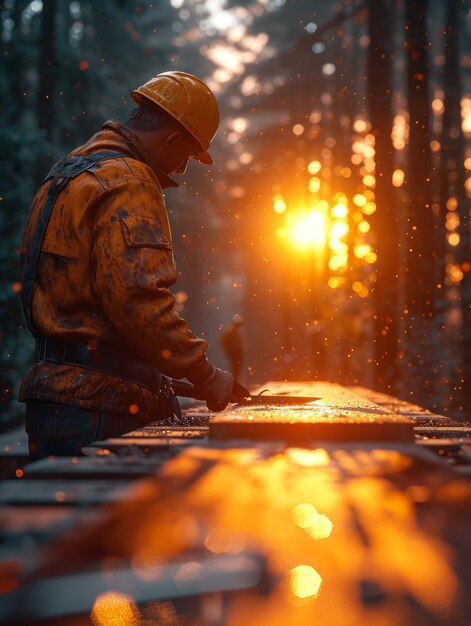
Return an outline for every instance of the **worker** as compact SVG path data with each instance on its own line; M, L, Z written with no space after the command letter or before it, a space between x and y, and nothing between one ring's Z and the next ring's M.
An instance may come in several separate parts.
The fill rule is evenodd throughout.
M224 352L230 363L231 373L235 379L239 379L242 362L247 348L244 330L244 321L241 315L235 314L230 325L224 330L220 338L220 344Z
M163 196L164 188L179 186L170 176L185 173L190 158L210 166L213 162L208 149L220 123L217 101L207 85L195 76L178 70L161 73L130 93L136 105L127 122L107 121L99 132L52 168L35 196L24 232L22 247L22 298L27 325L36 339L36 360L22 380L19 399L26 403L26 428L32 460L51 455L79 455L82 447L94 441L121 435L157 419L177 416L179 408L167 378L187 378L205 399L210 410L222 411L242 388L230 373L214 366L206 357L207 343L193 334L174 308L174 298L169 289L177 279L171 232Z

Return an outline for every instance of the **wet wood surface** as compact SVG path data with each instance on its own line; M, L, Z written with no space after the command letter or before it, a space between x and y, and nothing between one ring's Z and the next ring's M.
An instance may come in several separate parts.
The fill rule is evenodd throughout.
M51 457L28 464L23 469L24 473L23 478L28 480L49 479L66 479L71 480L94 479L98 477L114 480L134 480L147 475L159 467L166 459L147 457L136 462L131 456L121 457L113 455L102 455L90 457Z
M10 504L19 505L23 504L28 505L34 504L41 505L97 505L118 500L123 498L123 492L128 486L127 481L108 480L95 478L91 480L77 480L61 477L56 480L45 479L29 480L5 480L0 483L0 505Z
M297 406L243 406L234 408L214 417L209 423L209 437L215 439L279 439L292 442L301 442L313 444L317 441L394 441L411 442L414 438L414 420L384 409L366 399L356 396L338 385L319 383L285 383L269 382L266 386L275 395L295 395L321 396L318 400Z
M0 556L0 579L18 585L11 564L16 545L18 566L25 562L27 546L36 541L36 566L23 571L20 588L9 597L16 606L29 607L29 619L42 612L48 625L64 609L54 601L54 586L74 595L79 583L88 599L76 623L89 623L91 613L110 592L135 603L134 612L144 624L149 617L149 603L171 610L177 624L303 625L308 623L407 626L414 624L468 626L471 602L467 589L471 586L471 498L469 424L460 424L388 396L360 388L345 388L325 383L268 383L271 392L323 396L320 400L287 416L284 406L265 411L263 436L252 437L250 427L258 410L233 408L211 419L200 403L185 413L186 427L154 423L121 438L94 443L80 459L51 459L24 466L21 480L0 482L0 519L5 516L3 536L10 548ZM215 424L241 423L246 431L238 439L214 437ZM231 592L214 573L213 556L223 556L226 569L232 563ZM304 423L310 429L306 437L286 437L285 428ZM46 521L49 510L51 524L28 525L28 513L36 507ZM16 614L0 595L0 620ZM74 525L74 510L78 518L89 510L96 515L86 523ZM13 532L15 511L21 521L19 534ZM38 595L39 581L55 580ZM339 432L320 436L319 425ZM199 584L200 594L189 596L188 588ZM366 430L372 425L377 429L372 439ZM53 519L62 506L65 518ZM91 576L76 578L84 570Z

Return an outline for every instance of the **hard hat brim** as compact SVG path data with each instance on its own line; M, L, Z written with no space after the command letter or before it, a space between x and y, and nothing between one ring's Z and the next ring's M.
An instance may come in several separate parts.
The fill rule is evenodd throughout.
M194 157L198 160L198 161L204 164L211 165L214 163L214 162L208 151L204 150Z

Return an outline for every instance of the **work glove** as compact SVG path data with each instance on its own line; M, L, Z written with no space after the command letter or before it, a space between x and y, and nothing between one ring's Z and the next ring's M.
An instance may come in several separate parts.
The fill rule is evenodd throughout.
M250 395L248 391L239 383L238 383L230 373L222 369L211 366L211 370L205 378L194 383L198 396L205 399L207 406L210 411L218 412L224 410L231 401L236 402L237 400Z

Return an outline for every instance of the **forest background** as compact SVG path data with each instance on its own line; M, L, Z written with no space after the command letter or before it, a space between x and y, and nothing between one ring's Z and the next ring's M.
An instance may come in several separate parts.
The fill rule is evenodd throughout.
M470 202L471 138L470 2L462 0L349 0L330 2L315 0L166 0L161 2L52 0L1 0L0 5L2 56L0 78L0 137L2 174L0 178L0 430L21 423L24 408L15 400L21 377L33 359L33 344L22 315L19 253L22 230L34 192L51 164L82 143L108 119L126 119L133 106L128 92L159 72L179 68L204 78L218 97L223 120L213 146L214 167L192 164L179 189L166 193L179 277L174 290L177 309L193 331L210 342L209 357L221 367L228 367L218 343L221 333L236 313L244 317L247 346L242 382L248 384L277 379L302 380L326 379L350 386L368 386L453 417L470 418L471 316Z

